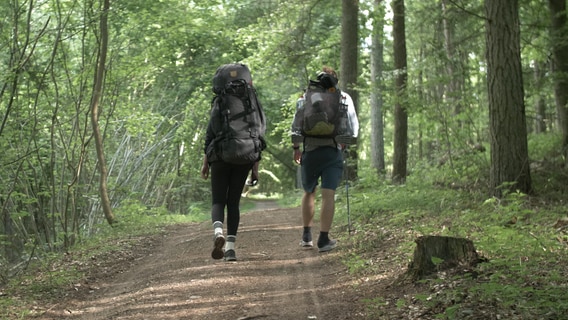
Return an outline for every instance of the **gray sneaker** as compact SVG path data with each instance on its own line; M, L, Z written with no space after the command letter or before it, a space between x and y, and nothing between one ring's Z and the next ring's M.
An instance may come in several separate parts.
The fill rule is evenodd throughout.
M326 245L320 246L318 245L319 252L326 252L330 251L336 247L337 243L337 241L336 240L332 240L330 239Z
M223 235L219 234L215 236L214 241L214 247L211 255L213 259L217 259L215 260L221 259L225 256L224 255L223 247L225 243L225 239Z
M237 261L235 250L230 249L226 251L225 250L224 255L225 261Z

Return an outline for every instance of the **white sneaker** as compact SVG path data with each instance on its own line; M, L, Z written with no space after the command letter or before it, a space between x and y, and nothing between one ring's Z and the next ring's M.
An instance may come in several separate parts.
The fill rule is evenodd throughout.
M303 239L300 243L300 246L304 249L312 249L313 247L313 241L303 241Z

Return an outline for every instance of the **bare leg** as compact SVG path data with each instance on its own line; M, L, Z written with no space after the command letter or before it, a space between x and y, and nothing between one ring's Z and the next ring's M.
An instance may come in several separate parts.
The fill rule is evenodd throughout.
M331 189L325 189L321 189L322 196L322 200L320 222L320 232L328 232L330 231L333 220L335 208L335 190Z
M313 224L315 205L315 191L311 193L309 192L305 192L302 198L302 202L301 206L302 208L303 226L306 227L311 227Z

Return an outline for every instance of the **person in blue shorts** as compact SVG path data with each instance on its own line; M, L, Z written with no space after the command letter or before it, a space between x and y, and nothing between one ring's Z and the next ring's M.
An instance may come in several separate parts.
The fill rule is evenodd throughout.
M301 204L303 227L302 239L300 243L301 247L308 249L313 248L312 229L315 212L315 199L318 183L321 178L321 190L320 231L317 242L318 252L326 252L336 248L337 240L329 238L329 232L331 228L335 211L335 192L341 180L343 171L343 158L342 151L343 145L339 144L332 138L301 137L300 139L293 137L294 162L301 165L301 181L304 192ZM352 127L357 131L359 126L352 98L347 93L342 92L343 98L348 107ZM322 71L327 74L331 75L337 80L336 72L332 68L324 67ZM303 102L303 97L298 100L298 108ZM299 147L303 142L303 149Z

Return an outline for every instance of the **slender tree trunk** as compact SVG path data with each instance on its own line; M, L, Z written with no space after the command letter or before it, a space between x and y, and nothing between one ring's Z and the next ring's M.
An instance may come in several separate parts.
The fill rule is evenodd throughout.
M514 191L518 190L524 193L532 193L532 188L528 154L527 135L520 49L519 7L518 0L485 0L485 7L487 20L486 25L487 58L488 68L487 74L491 147L490 187L493 195L499 197L503 196L507 191Z
M407 175L407 166L408 116L405 104L407 103L406 95L407 73L407 59L405 33L405 9L404 0L394 0L392 4L393 8L393 33L394 55L394 61L396 77L396 98L394 114L394 144L393 167L392 179L394 183L404 183Z
M543 83L544 79L544 73L545 67L543 62L537 61L536 60L534 68L534 76L535 86L537 94L537 98L535 102L535 108L534 131L536 133L543 133L547 131L546 118L546 104L544 96L542 92Z
M358 0L342 0L342 17L341 40L341 57L340 76L343 90L351 96L357 112L358 110L358 93L357 89L358 69L358 55L359 49L358 26ZM347 175L350 180L357 180L357 165L358 153L356 148L350 148L349 153L350 162L348 161Z
M374 9L374 23L372 33L371 77L372 78L371 99L371 159L373 167L380 176L385 170L384 147L383 102L381 89L383 86L383 79L382 75L383 69L383 38L384 16L383 0L375 0Z
M460 71L459 63L459 58L456 58L454 42L454 29L455 23L453 17L452 11L448 9L447 2L449 0L443 0L442 2L443 20L442 21L444 37L444 42L447 60L446 69L449 81L446 87L446 91L445 95L447 98L449 105L452 107L454 116L462 113L462 108L460 96L461 96L461 80L462 74Z
M553 50L553 72L555 76L555 96L558 119L558 123L562 133L562 148L565 161L568 165L568 40L568 29L566 6L566 0L549 0L549 7L552 21L551 26L551 34Z
M110 0L104 0L103 9L101 13L100 25L101 41L99 48L100 54L96 72L93 96L91 107L91 117L99 166L100 180L100 189L101 205L107 222L112 225L115 221L108 194L107 181L108 174L104 154L103 140L98 121L99 112L100 112L99 106L102 98L103 84L105 73L105 66L108 47L108 30L107 25L108 15L108 11L110 7Z
M422 123L418 123L418 159L423 160L425 155L423 127ZM424 72L420 71L417 76L417 94L419 98L419 100L425 102L426 101L424 91L424 78L423 73ZM422 56L422 49L421 52L420 56Z

